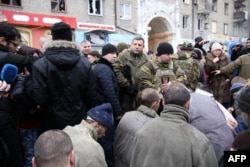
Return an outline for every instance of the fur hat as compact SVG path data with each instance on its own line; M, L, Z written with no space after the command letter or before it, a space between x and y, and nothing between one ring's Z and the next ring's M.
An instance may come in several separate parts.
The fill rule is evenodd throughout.
M71 27L67 24L63 22L57 22L59 23L55 23L51 28L51 32L52 38L54 40L65 40L72 41L72 32Z
M195 43L198 43L204 39L201 37L196 37L195 39Z
M105 103L103 104L90 109L87 113L88 118L89 117L97 122L98 122L108 128L112 128L114 120L113 119L113 114L112 114L113 112L112 107L110 103Z
M202 51L200 49L196 48L194 48L193 52L194 50L193 57L195 59L200 59L198 60L202 59Z
M117 53L117 49L116 46L115 46L111 44L107 44L103 46L102 49L102 56L104 56L110 53Z
M244 84L240 83L241 82L237 82L235 83L230 87L230 91L232 94L239 91L243 86L244 88Z
M94 56L98 58L101 58L101 54L96 50L93 50L89 52L88 55Z
M118 53L122 52L124 49L128 49L129 48L128 44L124 43L125 42L120 42L119 44L118 42L117 49Z
M181 50L193 50L194 49L192 44L188 42L184 42L181 47Z
M218 49L222 50L222 45L220 43L216 42L212 44L214 45L211 46L211 52L215 50L219 50Z
M243 87L238 96L238 106L241 111L250 114L250 87L245 87L244 89Z
M250 130L245 130L247 131L244 131L240 133L236 136L232 145L232 147L238 151L250 151Z
M158 45L157 49L157 53L156 56L161 56L163 54L173 54L173 48L171 44L167 42L162 42Z

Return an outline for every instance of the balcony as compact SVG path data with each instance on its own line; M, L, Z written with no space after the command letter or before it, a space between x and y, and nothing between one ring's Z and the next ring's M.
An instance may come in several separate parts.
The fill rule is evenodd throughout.
M198 6L198 11L197 12L198 14L209 15L212 11L212 5L208 4L202 5L202 4Z
M233 15L234 22L242 22L246 21L246 13L241 11L237 12L236 11Z

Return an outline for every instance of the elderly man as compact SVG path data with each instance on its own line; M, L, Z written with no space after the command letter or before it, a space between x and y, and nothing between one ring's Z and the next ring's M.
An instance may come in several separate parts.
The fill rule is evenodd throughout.
M131 162L132 148L133 150L132 145L136 134L143 125L148 121L153 118L158 117L157 111L159 107L160 101L160 96L158 92L154 89L152 88L146 88L141 92L140 101L140 106L134 111L126 112L119 123L117 128L116 130L114 146L115 166L116 167L124 167L129 166L130 160Z
M171 167L175 166L182 167L180 166L191 167L214 167L218 166L213 148L210 142L205 135L198 130L196 128L189 124L189 113L188 111L190 103L190 94L187 88L182 84L174 81L166 92L164 96L166 105L159 118L152 119L145 124L143 126L136 135L133 147L132 159L129 167L150 167L154 166L161 167L166 166Z
M107 129L108 128L112 128L113 126L113 119L112 108L110 104L109 103L105 103L103 104L95 107L89 110L87 114L88 115L86 120L81 120L83 121L79 124L74 126L67 126L64 130L70 137L73 143L73 144L75 151L76 163L76 167L86 167L90 166L101 167L106 167L107 165L105 161L104 151L100 144L96 140L106 135L105 134Z

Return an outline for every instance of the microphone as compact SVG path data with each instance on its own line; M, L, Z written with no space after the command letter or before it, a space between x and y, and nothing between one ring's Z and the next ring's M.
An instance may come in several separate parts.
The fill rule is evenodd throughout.
M9 84L13 82L16 78L18 71L18 70L17 66L10 64L5 64L2 69L0 75L0 79L5 81Z

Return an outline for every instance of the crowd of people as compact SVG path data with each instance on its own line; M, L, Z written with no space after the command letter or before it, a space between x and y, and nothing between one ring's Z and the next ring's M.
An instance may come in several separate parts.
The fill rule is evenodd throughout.
M7 24L0 24L0 69L2 74L5 63L17 66L18 74L13 82L7 82L2 76L0 82L0 167L48 167L52 166L77 167L93 166L104 167L114 167L185 166L224 167L224 151L235 150L250 151L249 142L250 108L250 37L246 42L246 46L234 42L225 53L223 44L216 42L211 43L208 52L203 47L210 42L200 37L194 39L195 44L187 42L178 45L176 53L170 42L160 42L155 53L151 51L145 52L145 40L139 36L134 38L130 44L122 42L117 45L107 44L102 47L101 52L92 49L90 41L84 40L79 44L73 41L72 27L63 22L57 22L51 28L51 36L45 36L40 39L41 48L35 48L22 44L21 35L15 27Z

